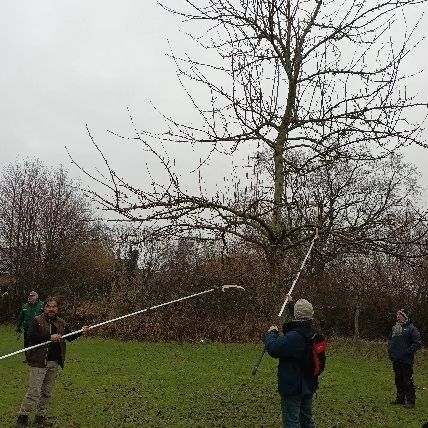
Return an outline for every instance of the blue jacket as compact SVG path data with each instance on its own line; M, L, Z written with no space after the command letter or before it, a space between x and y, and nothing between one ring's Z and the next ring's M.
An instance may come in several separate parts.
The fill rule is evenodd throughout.
M307 345L304 337L299 333L292 330L293 326L306 326L310 327L312 321L293 321L284 326L285 333L282 337L275 331L268 333L265 337L265 343L266 349L270 356L279 359L278 368L278 391L281 396L306 395L312 395L316 390L318 386L317 378L304 373L303 364L305 360L307 349Z
M388 345L388 351L391 361L396 362L400 362L413 365L414 361L414 354L422 345L420 333L411 321L406 322L408 323L403 324L401 329L396 325L393 327L389 336Z

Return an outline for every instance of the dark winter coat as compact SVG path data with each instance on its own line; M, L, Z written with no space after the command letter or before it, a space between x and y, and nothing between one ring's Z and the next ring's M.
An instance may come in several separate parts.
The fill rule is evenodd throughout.
M18 315L17 320L17 327L18 329L22 328L26 331L34 318L34 317L42 313L43 313L43 302L38 300L33 303L27 303L23 304L21 310Z
M278 368L278 391L282 397L297 395L311 395L317 390L318 386L317 377L306 374L304 368L304 364L308 350L308 346L304 336L293 329L295 327L311 329L311 321L304 321L293 321L284 325L284 335L281 336L275 331L268 333L265 338L265 343L266 349L270 356L279 359Z
M56 316L51 318L43 314L34 318L28 330L29 347L35 345L49 341L52 334L57 334L64 335L72 332L64 320ZM66 351L66 343L64 339L59 342L51 342L48 344L28 351L27 358L28 364L33 367L46 367L48 361L57 361L64 368L64 364ZM76 334L65 339L68 341L72 341L81 335L81 333L76 333Z
M414 354L422 345L420 333L411 321L409 321L402 325L400 329L397 325L393 327L389 336L388 345L388 351L391 361L395 362L399 362L412 365L414 362Z

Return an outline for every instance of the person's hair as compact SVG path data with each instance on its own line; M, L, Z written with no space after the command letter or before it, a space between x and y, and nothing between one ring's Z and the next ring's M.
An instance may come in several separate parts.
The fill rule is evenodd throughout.
M58 304L57 305L59 304L58 298L53 296L46 298L44 303L44 307L46 306L48 302L50 302L54 301Z

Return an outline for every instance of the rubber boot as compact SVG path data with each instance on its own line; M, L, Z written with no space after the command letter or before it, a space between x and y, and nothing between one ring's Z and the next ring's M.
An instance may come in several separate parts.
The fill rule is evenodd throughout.
M26 428L29 426L28 421L28 415L18 415L17 423L16 424L16 428Z
M404 405L405 408L410 409L415 408L415 402L413 401L409 401L407 399Z

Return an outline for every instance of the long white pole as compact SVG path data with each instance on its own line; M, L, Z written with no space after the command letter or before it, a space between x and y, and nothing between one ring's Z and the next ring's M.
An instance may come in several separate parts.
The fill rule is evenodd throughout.
M242 286L234 285L224 285L222 286L216 287L197 293L163 303L131 313L112 319L95 324L86 328L89 330L105 325L133 316L152 310L175 303L193 298L202 295L207 294L220 289L224 292L227 289L233 288L245 290ZM0 356L0 360L10 357L14 355L46 345L52 342L51 341L47 341L42 343L25 348L2 356ZM61 338L61 340L66 338L83 332L83 328L64 335Z
M288 303L289 297L292 293L297 282L308 258L311 252L314 245L315 241L318 237L318 229L316 229L316 232L314 238L313 238L310 246L302 262L299 270L293 282L284 302L278 315L279 319L281 317L285 308L287 303Z

